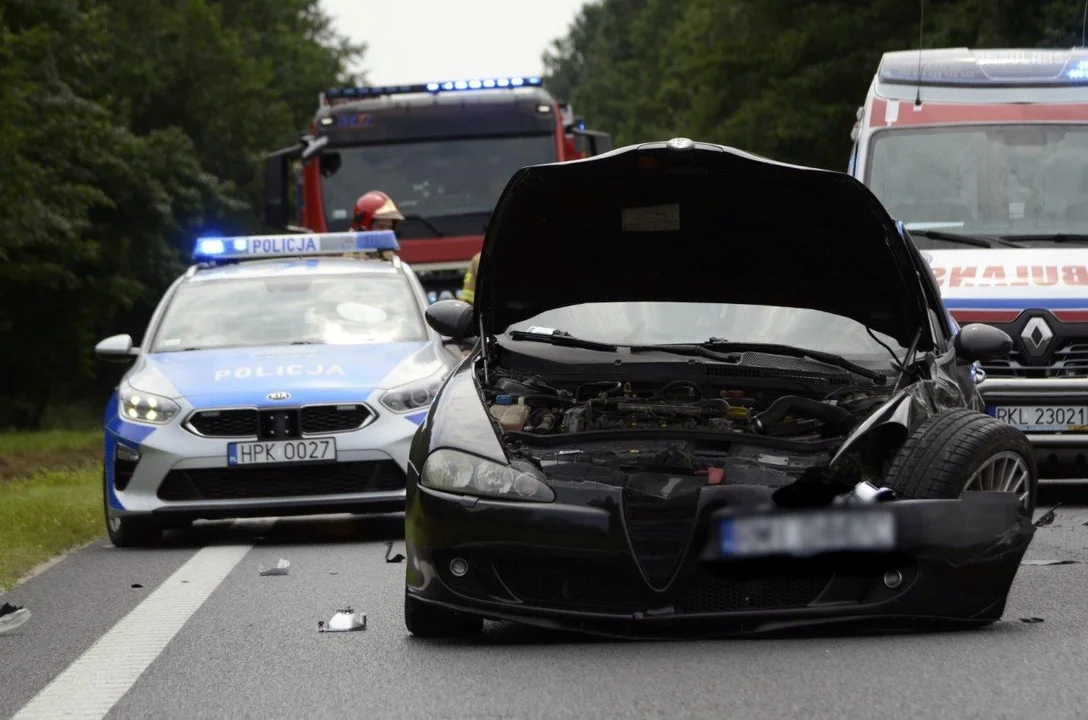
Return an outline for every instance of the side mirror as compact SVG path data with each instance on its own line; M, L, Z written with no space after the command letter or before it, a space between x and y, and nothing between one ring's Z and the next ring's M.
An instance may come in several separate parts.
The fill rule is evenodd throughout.
M1000 329L981 323L972 323L962 327L954 340L954 347L958 358L969 363L978 361L999 360L1007 358L1012 351L1013 342L1010 336Z
M134 348L132 337L127 334L119 334L107 338L99 342L95 348L95 354L98 359L110 362L126 362L138 354L139 348Z
M301 154L301 160L305 162L317 155L321 154L328 143L328 136L322 136L309 141Z
M425 317L429 326L441 335L459 341L474 331L473 320L474 310L472 305L459 300L446 299L437 301L426 308Z
M588 157L596 156L611 151L613 148L612 136L607 133L592 130L576 129L573 132L575 138L581 138L585 144L585 150Z

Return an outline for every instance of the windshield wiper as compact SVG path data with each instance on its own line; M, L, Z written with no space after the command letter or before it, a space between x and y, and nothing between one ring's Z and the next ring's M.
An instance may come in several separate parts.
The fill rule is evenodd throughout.
M1056 233L1052 234L1042 234L1006 235L1000 236L1003 241L1015 243L1017 241L1041 241L1052 242L1056 244L1069 243L1088 243L1088 234L1064 233Z
M508 333L511 339L546 343L561 346L572 347L609 352L614 352L618 350L619 346L611 344L575 338L566 332L557 330L550 333L513 330Z
M759 352L813 360L843 369L860 376L868 378L879 384L886 384L887 376L880 372L860 365L838 355L795 347L789 345L733 342L712 338L708 342L689 344L671 344L640 346L633 346L630 350L657 350L720 359L719 351L738 352Z
M910 235L914 236L983 248L992 248L994 245L993 241L984 237L945 232L937 230L916 230L906 229Z

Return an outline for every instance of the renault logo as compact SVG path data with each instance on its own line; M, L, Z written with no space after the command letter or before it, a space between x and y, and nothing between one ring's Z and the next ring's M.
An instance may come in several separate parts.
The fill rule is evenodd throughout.
M270 400L276 401L279 400L286 400L290 398L290 393L283 391L276 392L270 393L266 397Z
M1033 356L1039 356L1045 353L1053 337L1053 332L1043 317L1034 317L1026 324L1020 335L1024 346L1028 353Z

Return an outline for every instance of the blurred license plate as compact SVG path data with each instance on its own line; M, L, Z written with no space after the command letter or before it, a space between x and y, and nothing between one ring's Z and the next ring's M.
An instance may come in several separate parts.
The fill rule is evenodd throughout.
M1088 406L989 406L989 413L997 419L1011 425L1024 432L1088 432Z
M335 439L321 439L319 440L303 440L231 443L228 446L228 465L235 466L267 464L319 462L329 462L337 460Z
M894 517L890 512L868 511L846 511L827 513L813 513L726 518L722 521L720 550L724 557L749 557L780 554L799 555L810 555L824 552L889 550L894 547L896 537Z

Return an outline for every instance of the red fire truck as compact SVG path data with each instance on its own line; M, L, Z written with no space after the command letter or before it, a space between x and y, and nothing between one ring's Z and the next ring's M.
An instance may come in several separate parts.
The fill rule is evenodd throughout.
M368 190L380 189L393 198L406 218L397 229L403 260L411 264L428 290L456 292L472 257L480 250L489 215L511 175L523 166L576 159L611 150L609 134L585 129L585 122L543 88L539 77L512 77L438 82L404 86L339 88L320 93L318 110L309 133L301 137L299 143L268 156L266 168L265 219L270 228L309 232L335 232L349 229L355 199ZM289 181L294 174L296 202L291 203Z

